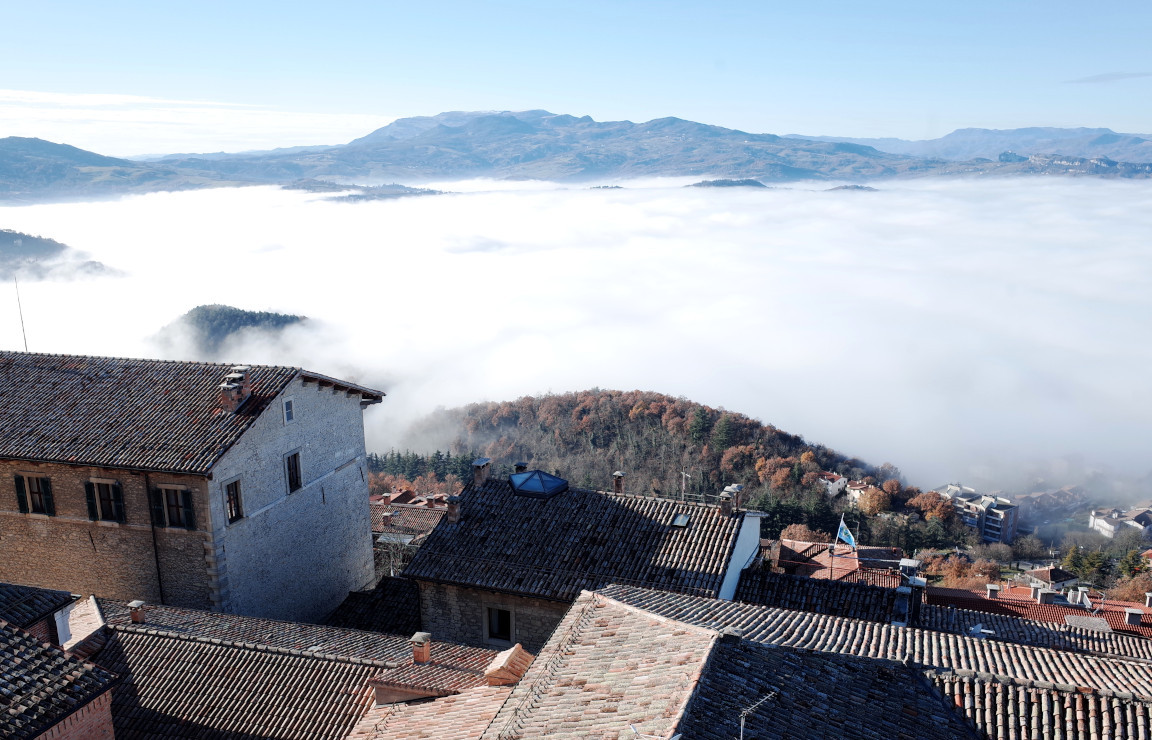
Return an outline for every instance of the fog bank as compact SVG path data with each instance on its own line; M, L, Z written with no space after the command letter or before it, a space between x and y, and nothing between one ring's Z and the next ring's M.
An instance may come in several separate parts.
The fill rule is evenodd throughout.
M1121 476L1145 475L1152 420L1152 391L1147 379L1152 331L1152 185L1134 181L1034 180L883 183L879 192L824 191L825 183L774 190L684 188L656 182L613 190L565 189L533 183L521 189L472 182L459 194L359 203L333 203L321 195L261 188L146 195L110 202L0 208L0 227L41 234L73 246L125 275L20 285L31 351L156 357L150 336L194 305L216 303L309 316L309 326L288 328L279 342L254 341L233 349L236 362L296 364L384 389L389 398L367 412L370 449L387 449L414 417L440 406L594 387L655 390L739 411L874 463L893 461L917 485L934 486L952 479L1011 489L1038 472L1070 482L1097 467ZM0 287L0 346L22 349L14 292Z

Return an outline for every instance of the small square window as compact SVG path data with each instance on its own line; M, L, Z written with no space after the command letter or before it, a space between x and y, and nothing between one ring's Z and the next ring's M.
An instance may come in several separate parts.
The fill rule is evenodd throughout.
M294 400L290 398L284 400L283 404L284 414L284 419L285 423L290 423L294 421Z
M487 636L490 641L496 641L500 642L511 643L512 639L512 616L510 610L493 607L487 607Z
M225 488L226 498L226 509L229 524L243 518L243 513L241 495L241 485L239 480L228 483Z
M302 487L301 475L300 458L299 453L292 453L285 458L287 479L289 493L294 492Z

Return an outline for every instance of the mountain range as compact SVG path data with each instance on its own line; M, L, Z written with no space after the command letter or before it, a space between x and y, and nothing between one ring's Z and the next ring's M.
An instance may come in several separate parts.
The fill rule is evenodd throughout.
M432 116L400 119L344 145L307 146L259 152L171 155L145 162L107 157L65 145L19 137L0 138L0 199L17 202L50 198L88 198L102 195L245 184L284 184L309 178L366 184L392 182L414 183L459 178L533 179L593 183L643 177L680 176L768 181L823 180L859 182L900 177L1070 175L1141 178L1152 177L1152 139L1100 129L1020 129L1009 131L966 129L936 140L913 142L896 139L859 140L756 134L669 117L641 123L625 121L603 122L536 110L516 112L450 112Z

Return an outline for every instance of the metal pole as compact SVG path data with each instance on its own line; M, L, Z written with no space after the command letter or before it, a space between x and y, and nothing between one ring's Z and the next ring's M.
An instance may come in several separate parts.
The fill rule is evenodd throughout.
M21 326L24 344L25 352L28 352L28 347L24 322L17 278L14 275L14 283L18 306L18 310Z

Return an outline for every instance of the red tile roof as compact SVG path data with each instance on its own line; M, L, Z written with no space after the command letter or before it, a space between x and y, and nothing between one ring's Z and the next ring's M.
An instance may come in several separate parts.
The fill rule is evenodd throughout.
M233 366L220 364L24 353L0 351L0 458L184 473L203 474L234 444L285 386L298 375L343 386L370 402L380 401L383 393L293 368L255 365L248 370L252 386L252 396L233 414L220 409L218 387Z
M38 640L23 630L0 619L0 737L16 740L36 737L117 685L120 680L116 674L102 667L78 659L58 648Z
M440 521L403 573L407 577L562 601L574 599L582 589L599 587L613 582L637 583L657 588L714 596L718 593L732 553L743 514L726 515L716 506L576 489L569 489L548 499L515 495L506 480L490 480L481 486L467 485L462 492L460 522ZM678 527L671 523L678 514L687 514L688 526Z
M391 504L380 502L371 502L370 507L373 533L417 537L431 532L439 522L446 512L446 508L442 507L431 508L425 505ZM384 524L387 516L388 522Z
M434 701L378 705L369 711L348 736L347 740L419 740L478 740L513 690L511 686L480 686L455 695L439 698Z

